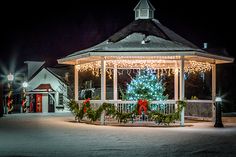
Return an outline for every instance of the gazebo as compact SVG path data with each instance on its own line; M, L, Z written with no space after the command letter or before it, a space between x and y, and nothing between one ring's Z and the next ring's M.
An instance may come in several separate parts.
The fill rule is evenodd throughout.
M118 100L117 83L117 69L140 69L147 68L154 69L158 76L164 72L172 73L174 76L174 100L169 100L165 101L165 104L170 104L175 106L177 100L185 100L185 83L184 74L187 72L201 72L212 71L212 99L202 101L198 99L198 103L206 102L212 104L212 117L214 114L214 105L213 105L216 95L216 64L232 63L235 59L227 57L209 53L190 42L163 25L156 19L154 17L155 7L147 0L141 0L134 9L135 13L135 20L127 26L107 39L107 40L93 47L80 51L76 52L61 59L57 59L59 64L65 64L74 65L75 74L74 75L74 95L76 101L81 101L77 98L79 94L78 79L79 81L78 72L90 70L95 75L101 76L101 100L92 100L93 103L101 104L104 102L108 102L116 104L121 104L122 108L125 108L125 104L136 103L134 102ZM106 75L113 75L113 100L106 100ZM184 109L181 114L181 125L184 126Z

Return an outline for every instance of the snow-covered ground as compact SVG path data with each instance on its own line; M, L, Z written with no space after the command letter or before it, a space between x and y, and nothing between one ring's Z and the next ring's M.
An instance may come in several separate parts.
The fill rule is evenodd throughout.
M214 128L212 123L208 122L202 123L187 123L187 127L131 127L101 126L77 123L73 122L74 118L69 113L61 114L26 114L22 115L18 114L14 115L7 115L0 119L0 156L9 156L34 157L41 156L45 157L50 156L56 157L85 156L137 156L215 156L236 156L236 123L225 123L225 128Z

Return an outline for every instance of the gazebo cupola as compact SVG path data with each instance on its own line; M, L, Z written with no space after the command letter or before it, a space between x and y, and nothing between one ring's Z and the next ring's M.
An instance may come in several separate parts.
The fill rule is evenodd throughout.
M134 9L135 13L135 20L142 19L154 19L154 15L155 9L151 3L150 4L149 0L140 0L140 1Z

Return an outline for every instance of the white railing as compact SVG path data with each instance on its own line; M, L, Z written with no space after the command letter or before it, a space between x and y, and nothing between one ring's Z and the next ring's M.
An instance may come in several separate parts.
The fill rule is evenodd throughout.
M185 110L185 115L186 117L197 118L203 119L212 118L212 104L215 103L211 100L187 100L187 106Z
M135 110L136 104L137 106L137 101L132 101L112 100L104 100L106 101L98 100L90 100L90 102L93 108L95 109L100 108L98 107L104 103L107 103L114 104L119 112L125 113L129 113ZM153 101L149 102L151 110L159 111L160 112L165 114L169 114L175 112L177 105L175 100L167 100L165 101ZM84 101L85 100L80 100L77 102L81 105Z

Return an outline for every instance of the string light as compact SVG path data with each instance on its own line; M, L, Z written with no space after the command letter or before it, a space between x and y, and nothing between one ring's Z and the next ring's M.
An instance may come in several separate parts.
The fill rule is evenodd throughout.
M106 72L108 74L108 78L111 79L112 79L112 75L113 73L112 69L107 69Z
M176 68L176 61L168 60L106 60L106 70L108 75L111 80L112 76L112 70L110 70L114 68L114 65L117 65L117 69L124 69L128 70L127 73L130 77L131 71L130 69L134 70L137 69L147 69L145 68L156 70L157 76L158 78L165 73L169 76L174 73L179 72L180 68ZM212 66L210 63L206 62L189 61L185 61L185 65L184 69L185 73L190 73L203 72L203 73L211 70ZM93 76L99 77L101 73L101 61L96 61L94 62L93 62L77 65L77 70L81 72L90 71L92 71ZM123 70L122 73L118 72L119 75L123 75ZM117 57L121 59L123 57ZM179 64L178 67L180 67Z
M141 70L135 77L127 86L127 90L126 92L128 100L135 100L135 101L140 99L151 100L158 100L156 101L166 100L167 98L168 97L164 95L165 88L161 80L157 79L156 75L153 74L152 69L144 69L146 70Z
M211 70L212 69L212 65L210 63L204 62L188 61L189 62L189 66L188 64L184 69L184 70L186 73L190 73L203 72L204 73Z

